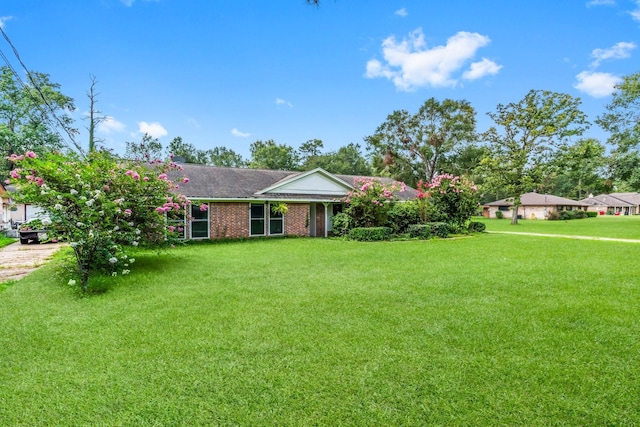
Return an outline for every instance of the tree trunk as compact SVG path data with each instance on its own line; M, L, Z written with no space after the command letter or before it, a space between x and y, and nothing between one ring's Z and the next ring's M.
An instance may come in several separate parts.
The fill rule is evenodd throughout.
M513 208L511 222L512 225L517 225L518 219L517 214L518 216L518 211L519 205L515 204L514 203Z

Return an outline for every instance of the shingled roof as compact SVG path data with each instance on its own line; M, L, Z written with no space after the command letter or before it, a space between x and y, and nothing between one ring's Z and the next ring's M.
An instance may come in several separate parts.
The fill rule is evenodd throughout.
M578 206L583 207L587 205L579 201L548 194L541 194L534 192L521 194L521 206ZM513 197L511 197L488 203L484 206L513 206Z
M356 179L361 177L349 175L339 175L331 174L321 169L306 172L240 168L231 168L192 164L182 164L184 169L183 173L189 179L188 183L180 184L179 191L191 199L214 200L273 200L330 201L344 197L345 193L353 188ZM268 192L263 191L277 185L314 172L319 173L345 188L344 192L337 192L333 194L318 194L312 192L308 194L292 193L272 191ZM414 198L418 192L408 186L406 191L398 194L401 199L407 199ZM389 178L375 177L375 179L387 182L394 182Z

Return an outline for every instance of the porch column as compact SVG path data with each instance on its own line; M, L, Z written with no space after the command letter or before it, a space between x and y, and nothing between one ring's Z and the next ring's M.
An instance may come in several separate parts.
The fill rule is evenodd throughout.
M325 238L328 237L328 206L331 205L327 202L325 202L323 203L324 207L324 220L325 224L324 229L324 236Z

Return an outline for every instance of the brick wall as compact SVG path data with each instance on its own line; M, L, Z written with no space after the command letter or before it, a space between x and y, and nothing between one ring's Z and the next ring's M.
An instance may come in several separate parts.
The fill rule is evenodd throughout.
M250 213L249 208L250 204L245 202L220 202L220 203L209 203L210 235L210 239L235 238L246 238L250 237L250 221L249 217ZM288 204L288 211L284 218L285 235L305 236L309 236L309 204L301 203ZM268 211L265 205L266 216L267 232L268 234Z
M305 236L309 236L309 225L310 217L309 219L310 209L309 204L288 204L288 211L284 218L285 228L285 235Z
M240 202L224 202L220 203L209 203L210 233L210 239L233 238L244 238L249 237L249 204Z

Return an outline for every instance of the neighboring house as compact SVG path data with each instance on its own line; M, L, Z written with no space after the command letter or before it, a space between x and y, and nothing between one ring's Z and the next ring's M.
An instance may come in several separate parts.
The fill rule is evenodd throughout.
M588 205L579 201L574 200L552 195L531 192L521 195L521 204L518 208L517 216L521 219L546 219L551 212L558 212L564 210L586 210ZM495 218L498 211L502 212L504 217L511 218L512 214L513 198L504 199L485 204L483 207L483 215L488 218Z
M15 187L11 185L0 184L0 229L7 230L7 229L16 228L18 224L40 216L42 209L38 207L29 204L15 203L12 197L12 193L15 192Z
M342 198L354 189L356 176L332 174L320 168L305 172L215 167L195 164L182 164L188 183L180 184L179 191L193 201L190 214L192 221L186 221L182 218L168 218L176 226L185 225L185 238L193 239L247 238L261 236L280 236L287 235L300 236L327 237L332 231L332 217L343 209ZM402 200L416 197L416 191L408 187L405 192L397 194ZM288 209L285 214L273 213L271 207L284 202ZM199 208L203 203L209 207L206 211ZM388 178L374 178L379 180L394 182Z
M586 210L598 212L602 214L632 215L640 213L640 193L633 193L618 193L604 194L596 196L591 195L587 198L580 201L590 206Z

